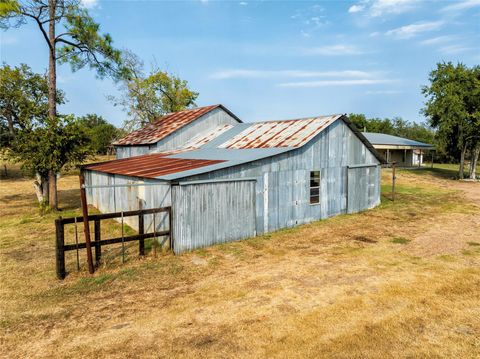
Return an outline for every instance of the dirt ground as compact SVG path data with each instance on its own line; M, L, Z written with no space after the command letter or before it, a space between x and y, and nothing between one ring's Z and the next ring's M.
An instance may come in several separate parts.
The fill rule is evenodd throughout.
M118 253L112 250L94 276L75 271L74 256L69 257L67 268L70 272L65 281L57 281L54 274L53 221L57 214L38 215L29 179L4 179L1 184L0 201L0 272L1 276L0 301L1 319L0 356L12 358L93 357L103 358L146 357L252 357L404 358L411 357L480 358L480 183L449 181L447 173L426 170L398 172L396 202L390 202L390 171L384 170L382 203L378 208L353 215L345 215L247 240L213 247L178 256L166 253L154 259L150 253L143 260L136 257L134 247L129 252L128 263L121 265ZM65 217L78 213L77 177L68 176L60 180L60 197Z

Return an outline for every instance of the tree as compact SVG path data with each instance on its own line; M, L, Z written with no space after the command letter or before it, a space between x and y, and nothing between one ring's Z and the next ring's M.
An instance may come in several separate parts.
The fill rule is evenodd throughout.
M94 154L106 154L110 145L113 141L121 136L120 130L113 125L109 123L102 117L95 114L88 114L84 116L79 118L78 121L79 125L84 131L90 140L90 146Z
M128 115L128 119L125 123L125 128L129 131L141 127L152 122L159 117L167 113L179 111L195 105L195 101L199 93L191 91L188 87L188 82L179 78L179 77L154 67L147 77L144 73L144 64L136 55L130 52L124 52L123 62L128 69L129 76L124 79L121 84L120 90L124 94L118 98L111 96L108 98L117 106L121 106Z
M116 77L126 76L126 69L121 66L121 52L113 48L110 34L99 34L99 25L90 16L79 0L4 0L0 5L0 27L6 29L19 26L31 21L36 24L49 49L48 84L48 118L47 125L54 131L59 127L58 123L63 121L57 117L57 99L58 95L56 83L56 71L57 61L70 64L73 72L86 66L95 70L100 77L108 75ZM49 191L49 206L55 210L58 206L55 164L51 163L48 173L50 190Z
M44 122L48 117L48 86L46 77L39 74L34 73L27 65L23 64L13 68L5 64L0 69L0 144L2 159L7 160L12 159L11 152L12 142L19 131L24 131L30 129L37 124ZM64 104L64 94L60 90L57 95L57 104ZM47 178L41 178L39 182L42 186L47 187L48 182Z
M78 164L84 161L91 152L89 138L78 123L73 116L61 116L56 118L55 126L48 124L41 123L37 125L18 132L13 141L11 155L18 161L22 163L22 167L36 173L38 178L42 179L47 177L51 171L58 174L64 166L70 166ZM37 181L35 188L37 196L39 201L42 206L47 204L48 188L40 186Z
M471 156L471 162L477 163L480 150L480 66L469 68L460 63L456 65L449 63L438 63L436 69L430 72L429 79L431 85L422 87L422 92L427 99L423 112L429 120L431 126L438 129L437 133L441 145L449 152L459 156L459 178L464 178L464 172L466 155L470 152ZM475 178L475 166L470 166L470 177Z

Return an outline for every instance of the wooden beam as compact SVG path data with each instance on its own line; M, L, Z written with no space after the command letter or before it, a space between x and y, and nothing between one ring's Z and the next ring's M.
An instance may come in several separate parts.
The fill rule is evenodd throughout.
M90 230L89 226L88 211L85 187L85 181L83 171L81 171L79 176L80 182L81 201L83 218L87 219L83 221L84 225L85 243L86 248L87 252L87 262L90 275L94 273L94 268L91 247Z

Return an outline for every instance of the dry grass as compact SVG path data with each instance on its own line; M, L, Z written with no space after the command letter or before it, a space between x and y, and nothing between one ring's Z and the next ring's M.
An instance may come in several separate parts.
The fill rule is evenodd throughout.
M165 254L157 258L137 259L134 247L129 252L128 263L120 265L118 251L111 249L106 261L93 277L75 270L74 253L68 259L69 275L63 283L54 279L53 221L57 214L38 215L29 179L2 179L0 194L0 302L1 318L0 355L7 357L317 357L357 358L422 357L451 357L474 358L480 356L480 188L477 183L461 183L438 177L436 172L399 171L397 201L393 204L385 196L379 208L358 214L342 216L244 241L222 245L179 256ZM77 177L67 176L60 180L62 215L69 216L79 213ZM384 195L389 196L388 171L384 171ZM119 226L113 223L105 230L108 235L119 230Z

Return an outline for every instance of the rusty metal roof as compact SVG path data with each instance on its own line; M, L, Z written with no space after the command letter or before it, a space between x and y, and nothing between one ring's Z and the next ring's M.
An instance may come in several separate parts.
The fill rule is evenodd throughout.
M107 173L146 178L157 178L163 176L194 169L201 167L217 164L225 161L221 160L186 159L180 158L171 158L167 157L168 153L158 153L156 154L150 154L111 161L102 163L87 165L83 169L98 171Z
M154 121L154 122L142 128L132 132L120 139L114 142L113 145L147 145L156 143L170 134L194 121L209 112L217 108L221 108L240 122L241 122L238 118L222 105L218 104L219 105L214 105L181 111L167 114Z
M219 148L238 149L269 148L275 148L284 147L297 148L302 146L343 115L333 115L331 116L323 116L296 120L274 121L255 123L251 125L242 131L218 146Z

